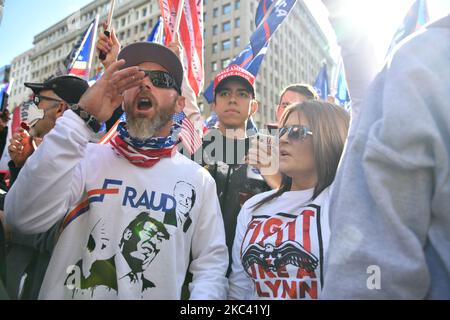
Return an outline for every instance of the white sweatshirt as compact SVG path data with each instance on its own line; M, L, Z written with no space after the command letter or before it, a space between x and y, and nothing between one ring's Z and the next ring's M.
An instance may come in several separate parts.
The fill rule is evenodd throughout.
M364 102L353 140L348 143L336 177L330 203L331 242L326 262L325 283L321 298L332 299L450 299L450 104L448 100L450 89L450 14L403 41L373 83Z
M302 191L286 192L279 197L255 210L253 206L276 191L271 191L257 195L245 203L239 215L233 250L233 259L232 272L230 276L230 284L229 299L317 299L323 285L323 258L327 250L329 239L328 214L328 208L329 189L324 190L314 201L310 201L313 193L313 189Z
M40 294L40 299L179 299L191 253L193 259L190 268L194 279L190 285L191 299L222 299L226 297L227 287L226 273L228 262L228 256L221 213L215 190L215 183L206 170L179 154L170 159L164 159L151 168L140 168L117 156L109 145L87 144L93 134L81 119L71 111L67 111L57 122L56 126L46 137L44 142L27 162L7 197L5 206L8 223L21 232L34 233L43 233L64 217L63 228L48 269Z

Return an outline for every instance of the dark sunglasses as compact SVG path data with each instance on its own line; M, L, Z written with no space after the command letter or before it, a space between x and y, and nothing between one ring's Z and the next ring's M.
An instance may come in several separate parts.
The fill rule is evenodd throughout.
M39 95L35 95L33 99L34 104L37 106L38 106L41 101L44 100L59 102L62 102L62 100L48 97Z
M304 140L306 139L308 135L313 135L312 131L307 127L302 125L295 125L287 127L283 127L279 129L279 139L287 133L288 133L288 138L295 140Z
M157 71L139 70L145 73L145 77L149 77L152 83L155 87L164 88L172 88L176 89L179 94L181 94L181 89L179 88L171 74L168 73L163 71Z

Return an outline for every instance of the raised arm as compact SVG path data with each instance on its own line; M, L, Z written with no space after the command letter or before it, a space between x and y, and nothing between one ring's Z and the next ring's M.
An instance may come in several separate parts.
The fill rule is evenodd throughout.
M5 208L8 224L19 231L26 233L41 233L46 231L50 228L64 216L70 205L81 197L84 187L84 167L80 163L84 157L89 140L94 133L81 118L69 109L56 123L55 128L46 135L44 141L34 153L28 159L20 173L12 189L8 192L5 202ZM82 108L101 122L110 118L116 106L122 102L122 93L127 89L141 84L144 74L134 67L118 71L126 63L122 60L112 64L105 72L104 76L92 87L85 94L81 99L79 104Z

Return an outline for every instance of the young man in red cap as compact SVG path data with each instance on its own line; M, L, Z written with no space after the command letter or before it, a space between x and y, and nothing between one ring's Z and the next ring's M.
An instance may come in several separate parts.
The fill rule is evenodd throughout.
M194 274L190 287L191 299L225 299L227 292L227 280L225 275L228 264L228 258L222 218L217 197L210 194L215 192L215 184L209 174L197 164L176 152L176 133L180 126L172 121L173 113L182 111L185 103L180 90L183 77L183 68L179 59L171 50L155 43L139 42L125 47L119 54L119 61L112 63L99 81L85 93L78 104L74 105L63 115L38 149L25 165L21 174L6 199L7 223L25 232L34 233L43 232L60 219L64 218L58 243L54 251L40 294L40 299L179 299L187 268ZM120 123L115 134L108 145L90 144L89 140L100 127L100 122L108 120L121 103L127 116L126 122ZM189 199L179 195L187 190ZM32 189L32 184L41 186Z
M250 138L247 133L247 122L251 116L257 112L258 104L255 98L255 77L250 73L236 65L231 65L216 76L214 83L214 102L211 108L218 114L218 128L209 130L203 140L203 148L194 155L194 160L203 164L210 173L216 182L219 199L225 226L226 242L230 253L234 239L237 217L244 202L255 195L270 190L262 176L252 171L246 163L246 159L250 148Z

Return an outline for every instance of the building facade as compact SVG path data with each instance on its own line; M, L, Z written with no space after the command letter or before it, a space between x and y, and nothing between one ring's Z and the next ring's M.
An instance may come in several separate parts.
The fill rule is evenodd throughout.
M257 77L256 88L257 99L260 103L258 113L253 117L259 128L263 128L265 124L276 122L275 110L279 102L279 94L283 88L292 83L306 83L313 84L324 60L332 70L335 64L330 54L328 40L306 5L302 0L298 0L291 12L270 40L270 45ZM248 43L251 35L255 30L255 15L259 0L205 0L205 7L205 89L219 71L227 65ZM210 107L204 107L205 116L209 115Z
M319 71L322 61L326 60L331 68L334 64L329 53L327 40L314 18L302 0L298 0L289 16L272 38L268 52L261 67L257 80L257 97L260 102L260 108L255 120L259 126L275 121L275 108L278 103L279 92L288 84L302 82L313 83ZM205 89L219 71L223 69L248 43L251 35L256 28L254 20L259 0L204 0ZM101 21L106 21L110 0L95 0L70 16L35 36L33 51L29 58L32 81L42 81L54 74L73 46L98 13ZM158 0L117 0L113 23L120 42L124 46L137 41L145 41L147 37L160 15ZM204 103L204 99L200 96L199 105L206 119L210 113L210 107ZM98 57L92 62L91 77L98 71ZM23 75L16 75L16 79L21 79Z
M40 81L54 74L58 69L60 64L67 56L77 41L98 13L101 21L106 21L109 10L110 0L96 0L84 7L79 11L39 34L34 39L35 51L31 58L32 64L32 78ZM114 25L116 33L123 47L124 46L136 41L144 41L152 27L153 23L159 16L159 7L157 1L139 0L117 0L114 18ZM98 65L98 56L92 62L91 76L95 75Z
M30 59L33 53L33 48L14 58L11 64L11 69L10 73L13 83L9 99L9 109L13 110L12 109L23 102L29 100L32 91L24 86L24 82L32 82L31 71L32 65Z

